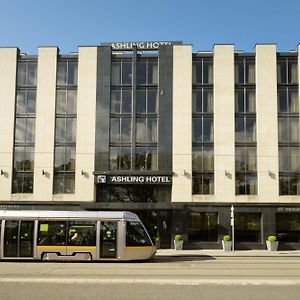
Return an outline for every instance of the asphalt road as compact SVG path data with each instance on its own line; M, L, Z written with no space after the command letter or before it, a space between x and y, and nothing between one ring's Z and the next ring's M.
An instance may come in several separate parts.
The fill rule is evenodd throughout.
M300 259L291 257L279 258L266 257L261 258L249 257L245 258L237 257L232 258L222 257L215 258L209 256L205 257L157 257L153 261L144 263L64 263L0 262L0 299L6 300L15 299L21 300L26 299L30 300L55 299L71 300L78 299L161 299L165 300L172 299L226 299L230 300L259 299L298 299L300 291Z

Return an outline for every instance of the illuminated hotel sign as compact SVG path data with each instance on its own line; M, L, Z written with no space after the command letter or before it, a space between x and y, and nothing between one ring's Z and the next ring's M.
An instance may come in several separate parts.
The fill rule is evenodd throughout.
M96 178L96 182L100 184L171 184L172 181L171 176L165 175L97 175Z
M145 42L109 42L101 43L101 46L108 46L112 47L113 50L131 50L135 47L139 50L158 50L159 46L174 45L180 45L183 43L179 41L147 41Z

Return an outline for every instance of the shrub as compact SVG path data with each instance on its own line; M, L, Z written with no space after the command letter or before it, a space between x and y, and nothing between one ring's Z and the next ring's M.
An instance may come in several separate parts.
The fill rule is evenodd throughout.
M272 235L270 236L268 236L267 240L271 242L277 241L277 237Z
M224 241L231 241L231 236L229 235L225 235L223 238Z
M174 239L176 240L174 241L179 241L183 240L183 239L182 235L176 235Z

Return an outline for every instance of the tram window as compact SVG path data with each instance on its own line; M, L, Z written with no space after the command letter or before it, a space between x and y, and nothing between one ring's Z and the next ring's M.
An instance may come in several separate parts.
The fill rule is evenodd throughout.
M39 224L38 241L38 245L46 245L61 246L65 246L66 244L66 222L50 221L40 221Z
M140 222L127 222L126 225L126 246L152 246L152 245L147 233L144 228Z
M73 221L68 223L68 245L75 246L96 246L96 222L90 221Z

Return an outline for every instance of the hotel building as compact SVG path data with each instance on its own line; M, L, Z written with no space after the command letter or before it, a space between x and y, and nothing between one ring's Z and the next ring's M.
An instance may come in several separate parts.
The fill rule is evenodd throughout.
M175 234L183 234L185 249L220 248L223 235L231 232L233 221L236 249L264 249L266 236L277 235L281 249L300 249L300 194L299 63L300 48L289 52L277 52L275 44L257 44L251 53L236 50L234 45L214 45L213 50L193 52L192 46L175 41L171 42L103 43L98 46L80 46L77 53L60 54L58 47L38 47L38 55L28 55L13 47L0 47L0 209L61 210L129 210L138 214L154 239L159 236L161 248L170 248ZM231 209L234 219L231 223Z

